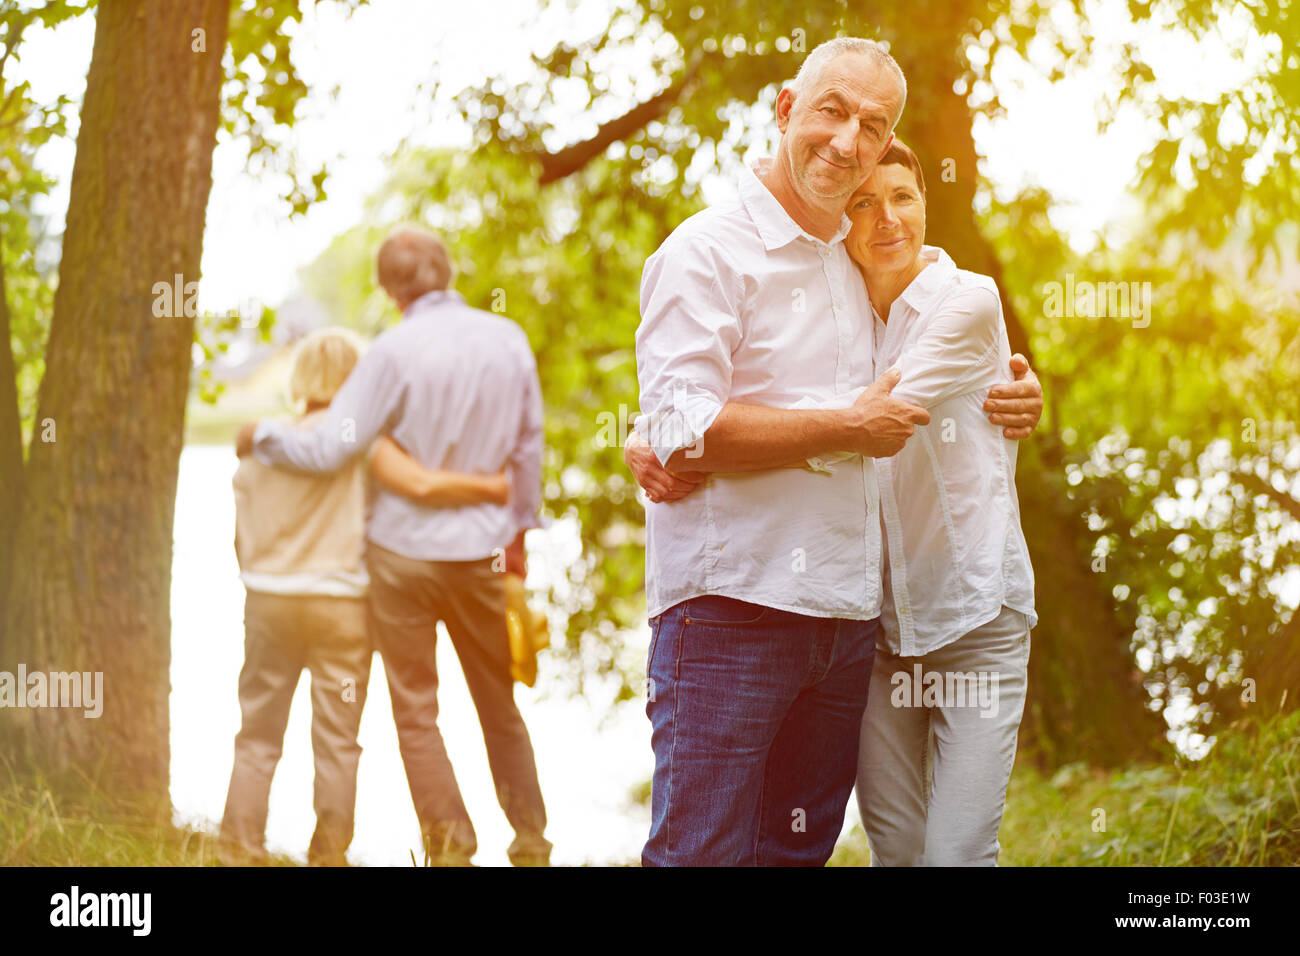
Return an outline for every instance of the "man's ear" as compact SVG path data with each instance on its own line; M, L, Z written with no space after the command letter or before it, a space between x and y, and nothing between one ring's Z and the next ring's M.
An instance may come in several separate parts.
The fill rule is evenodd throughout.
M877 158L877 162L884 158L885 155L894 142L895 136L893 132L891 132L878 157Z
M782 89L776 102L776 116L779 132L785 133L789 124L789 116L796 97L795 93L787 87Z

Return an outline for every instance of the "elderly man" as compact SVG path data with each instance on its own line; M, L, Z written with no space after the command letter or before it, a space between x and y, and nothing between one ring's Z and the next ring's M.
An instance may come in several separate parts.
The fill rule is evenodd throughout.
M652 500L647 509L647 599L652 631L647 706L655 755L651 831L642 855L645 865L823 865L831 854L851 791L882 603L881 531L874 458L892 456L929 417L925 409L891 397L897 371L873 383L873 332L866 289L843 245L850 226L844 207L889 146L907 94L903 73L881 45L864 39L840 38L816 47L776 103L781 138L775 161L758 176L746 169L738 201L706 210L682 223L645 264L641 294L642 321L636 338L642 414L636 429L650 444L631 442L625 456ZM1033 379L1002 388L1028 405L998 424L1032 426L1041 408L1041 392ZM860 455L821 475L782 466L846 450ZM704 478L713 473L699 494L681 495Z
M476 850L476 838L437 727L436 626L445 621L480 718L498 798L517 835L508 852L513 863L535 865L548 861L551 845L543 835L546 817L529 735L513 698L502 570L522 570L524 530L538 526L543 411L536 367L525 333L509 319L470 308L451 287L455 269L440 238L418 227L398 227L379 247L378 281L403 313L402 321L378 336L338 393L318 427L298 430L267 420L242 437L261 461L311 472L331 472L386 433L426 468L472 473L507 471L512 489L510 505L483 504L454 508L430 508L379 486L366 527L372 636L384 659L400 746L415 807L431 857L439 863L466 863Z

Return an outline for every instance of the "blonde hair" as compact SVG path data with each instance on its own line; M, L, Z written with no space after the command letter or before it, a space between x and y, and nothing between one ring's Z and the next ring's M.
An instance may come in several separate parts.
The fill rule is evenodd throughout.
M404 306L430 291L444 290L450 287L455 275L455 267L445 244L441 238L429 230L413 225L399 225L392 230L379 248L377 255L377 277L379 285L397 302Z
M329 403L350 374L365 350L365 341L350 329L331 327L314 331L303 337L296 347L291 371L288 382L288 393L291 404L301 408L312 402Z

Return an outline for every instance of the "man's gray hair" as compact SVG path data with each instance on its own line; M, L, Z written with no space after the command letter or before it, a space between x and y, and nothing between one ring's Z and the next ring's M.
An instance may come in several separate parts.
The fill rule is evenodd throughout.
M379 285L397 302L404 306L428 292L449 289L455 277L455 265L442 238L420 226L405 224L395 227L381 245L377 255L377 277Z
M891 126L896 125L906 99L907 86L904 74L898 64L890 54L886 45L874 40L855 37L837 37L819 44L805 58L794 78L787 86L797 97L803 94L814 81L818 79L826 66L842 54L851 53L866 56L879 66L894 75L900 87L901 95L898 112L894 117Z

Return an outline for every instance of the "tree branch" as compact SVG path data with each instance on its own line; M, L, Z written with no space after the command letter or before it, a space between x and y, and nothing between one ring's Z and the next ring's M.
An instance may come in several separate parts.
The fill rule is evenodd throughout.
M0 88L3 88L3 74L5 66L12 53L16 50L21 40L22 35L26 28L35 19L36 11L27 11L25 16L21 15L14 21L3 43L3 52L0 56Z
M594 136L589 139L541 156L542 171L539 177L539 185L546 185L575 173L604 152L611 144L629 138L645 126L665 113L678 100L697 74L703 61L703 54L697 54L680 79L656 96L634 107L626 113L601 125Z
M1297 520L1300 520L1300 502L1287 493L1280 492L1269 483L1253 472L1240 472L1235 476L1247 490L1253 494L1263 494Z

